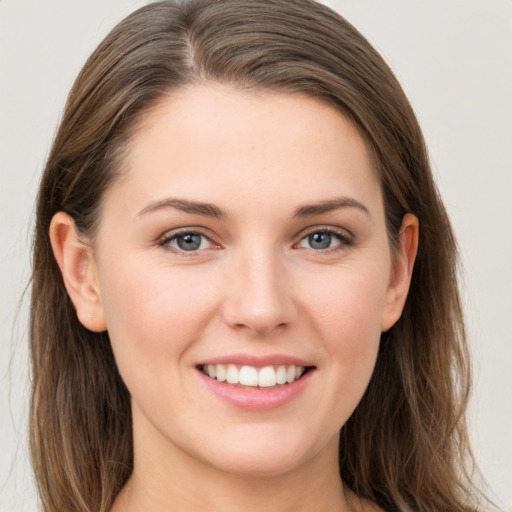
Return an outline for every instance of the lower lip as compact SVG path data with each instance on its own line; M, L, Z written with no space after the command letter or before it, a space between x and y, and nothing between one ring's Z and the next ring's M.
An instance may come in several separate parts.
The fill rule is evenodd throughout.
M251 411L263 411L275 409L283 406L291 401L304 390L311 380L314 370L311 369L299 379L291 383L272 388L265 388L245 387L221 382L211 378L198 369L198 373L210 391L211 391L222 400L240 409Z

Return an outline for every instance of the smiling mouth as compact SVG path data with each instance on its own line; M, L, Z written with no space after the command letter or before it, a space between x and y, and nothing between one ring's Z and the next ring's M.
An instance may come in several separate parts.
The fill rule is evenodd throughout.
M314 367L289 365L265 366L261 368L247 365L223 364L198 365L198 369L207 376L219 382L225 382L229 384L257 388L274 388L290 384L298 380Z

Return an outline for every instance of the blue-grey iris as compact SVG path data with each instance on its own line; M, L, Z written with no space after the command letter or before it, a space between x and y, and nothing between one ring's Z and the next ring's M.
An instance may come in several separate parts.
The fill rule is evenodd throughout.
M192 233L181 235L177 237L177 244L179 248L185 251L193 251L198 249L201 245L201 235Z
M308 238L311 248L316 249L325 249L330 247L332 238L332 234L328 233L317 232L309 235Z

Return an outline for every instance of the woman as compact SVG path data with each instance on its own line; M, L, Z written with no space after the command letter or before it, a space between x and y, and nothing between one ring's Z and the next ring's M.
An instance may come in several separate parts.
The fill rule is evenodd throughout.
M431 176L422 135L408 101L386 64L354 28L327 8L310 1L233 1L151 3L122 21L91 56L74 85L43 176L38 203L34 261L31 338L33 377L31 440L33 461L44 510L290 510L475 510L477 497L463 467L469 452L464 416L469 386L469 369L456 278L456 255L452 231Z

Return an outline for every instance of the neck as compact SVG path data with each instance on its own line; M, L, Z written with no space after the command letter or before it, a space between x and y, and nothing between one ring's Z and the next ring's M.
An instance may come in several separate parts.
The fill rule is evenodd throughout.
M213 512L259 512L266 509L275 512L323 512L327 510L339 512L367 512L377 510L345 490L340 479L338 465L338 435L334 437L317 453L291 468L274 469L271 474L263 469L236 471L219 468L175 445L153 428L143 419L134 423L134 470L129 480L117 498L110 512L158 512L178 510L182 512L202 512L206 510Z
M142 450L135 449L134 470L128 482L116 500L111 512L133 512L142 510L149 512L178 510L182 512L196 512L207 510L211 512L259 512L266 509L275 512L322 512L329 510L344 512L361 509L351 507L339 476L337 457L337 439L333 439L331 447L300 466L278 474L266 475L228 473L197 460L173 446L166 446L165 451L148 449L147 443Z
M196 512L207 510L213 512L253 512L270 509L274 512L323 512L328 509L343 512L350 510L339 479L334 479L327 476L321 477L317 474L307 478L299 472L275 477L253 477L220 474L215 471L203 471L201 475L194 472L193 478L188 478L187 472L173 471L168 476L134 473L132 477L116 502L120 506L112 510L129 512L143 510L149 512L178 510L182 512Z

